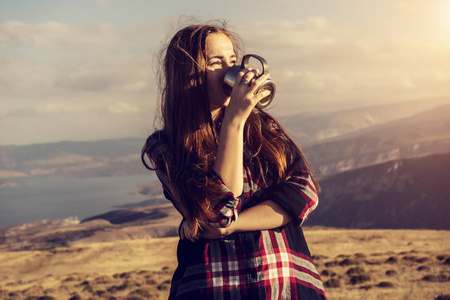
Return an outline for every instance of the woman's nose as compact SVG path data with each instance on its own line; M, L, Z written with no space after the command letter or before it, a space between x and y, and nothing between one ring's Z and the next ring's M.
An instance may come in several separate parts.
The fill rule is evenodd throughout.
M222 71L224 75L225 75L228 71L234 64L233 64L229 62L225 62L222 67Z
M233 66L235 64L230 61L226 61L225 64L224 68L227 70Z

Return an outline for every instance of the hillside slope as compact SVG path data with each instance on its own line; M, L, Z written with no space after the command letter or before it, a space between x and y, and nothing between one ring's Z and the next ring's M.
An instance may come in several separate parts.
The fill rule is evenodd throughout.
M450 105L445 105L410 117L357 131L339 138L302 147L309 161L318 176L323 176L391 160L411 157L421 155L450 151Z
M323 192L320 196L320 203L317 209L306 222L307 225L317 225L366 229L370 228L411 229L425 228L432 229L450 229L450 219L448 215L450 208L450 153L445 153L397 160L345 172L330 176L320 181Z
M278 119L282 125L289 131L293 138L303 145L318 142L337 137L366 128L410 117L419 113L450 103L450 97L445 98L431 99L396 103L374 106L361 107L339 111L325 112L308 112L284 116Z
M450 150L450 135L435 135L440 132L448 133L449 123L446 116L450 113L449 107L442 106L428 114L438 113L438 117L423 119L419 115L411 116L436 106L450 99L439 99L432 101L420 101L371 107L356 108L351 110L318 114L308 113L279 118L281 122L304 149L311 163L318 175L325 175L372 164L392 159ZM145 137L141 139L131 138L85 142L64 142L18 146L0 146L0 178L27 176L64 176L91 177L142 174L146 172L140 161L140 153ZM318 144L306 145L314 142Z
M146 170L140 161L140 152L145 140L134 138L124 138L113 140L103 140L88 142L63 142L43 144L35 144L23 146L0 146L0 178L38 175L57 176L75 176L82 177L105 176L140 174L144 173Z

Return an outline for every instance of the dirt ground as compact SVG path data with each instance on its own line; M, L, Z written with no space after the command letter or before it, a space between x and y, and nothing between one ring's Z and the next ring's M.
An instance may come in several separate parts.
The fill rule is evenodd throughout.
M171 276L176 266L176 248L177 238L148 238L113 242L81 242L71 246L47 250L0 252L0 299L73 299L167 299ZM416 230L349 230L318 228L305 228L305 235L325 286L328 299L435 299L439 296L450 296L450 231Z

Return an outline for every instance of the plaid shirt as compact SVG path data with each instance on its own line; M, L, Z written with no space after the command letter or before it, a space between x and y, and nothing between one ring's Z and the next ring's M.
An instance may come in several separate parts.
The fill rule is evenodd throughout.
M294 221L280 228L252 232L234 233L222 239L200 239L194 242L180 239L177 252L178 266L173 276L169 299L326 299L321 279L314 265L300 225L317 206L318 199L315 187L300 155L297 154L292 164L288 167L286 180L277 184L270 175L266 176L267 187L263 183L259 169L251 161L245 160L243 168L244 176L244 193L236 198L215 173L215 178L225 193L225 198L214 200L212 204L219 217L214 226L226 227L238 218L239 212L267 200L275 201L294 217ZM147 139L143 152L143 161L146 166L144 155L149 158L164 188L166 197L179 209L173 201L161 154L168 149L158 137L159 133L155 133Z

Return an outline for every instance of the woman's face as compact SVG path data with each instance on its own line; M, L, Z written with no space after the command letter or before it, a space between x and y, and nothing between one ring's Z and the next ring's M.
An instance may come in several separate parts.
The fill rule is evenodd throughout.
M226 94L223 88L223 80L228 69L236 63L236 56L232 42L224 33L214 33L208 35L206 39L206 78L207 90L210 103L210 108L212 116L215 117L220 109L227 106L230 100L230 95Z

